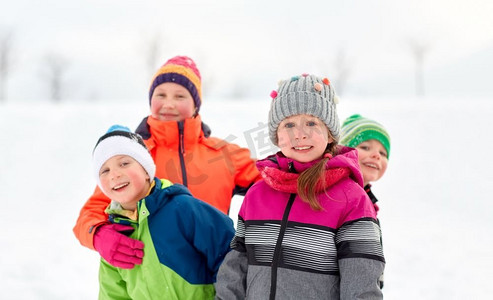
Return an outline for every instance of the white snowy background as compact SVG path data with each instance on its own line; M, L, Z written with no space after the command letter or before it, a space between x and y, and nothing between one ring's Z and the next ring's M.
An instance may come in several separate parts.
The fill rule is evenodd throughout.
M387 127L393 139L388 172L373 188L379 202L387 263L384 293L386 299L491 299L493 292L493 211L492 202L493 94L493 2L489 0L421 0L405 1L383 0L268 0L104 0L43 0L0 0L0 50L10 49L0 62L8 64L8 73L1 72L0 133L0 299L97 299L98 254L79 245L72 232L79 210L96 185L91 172L91 152L97 139L111 124L120 123L134 129L148 112L147 91L152 73L173 55L188 55L194 58L202 74L204 98L201 115L216 136L249 148L259 157L265 156L263 144L248 142L267 119L269 94L279 79L306 72L329 77L341 95L339 114L341 121L354 112L375 119ZM50 101L50 58L60 63L59 89L61 102ZM425 97L416 97L416 72L419 68L413 46L425 51L421 68ZM232 214L233 218L241 200L236 197Z
M379 121L387 127L393 140L388 170L384 178L374 184L374 191L380 201L380 216L384 237L384 249L387 261L384 294L386 299L489 299L493 293L493 254L491 188L493 181L490 158L493 142L491 133L493 105L492 99L458 98L357 98L343 97L338 107L341 120L353 113L359 113ZM0 197L2 206L0 210L0 291L2 299L97 299L98 254L80 245L71 231L80 209L96 185L91 172L91 151L98 138L111 124L118 123L135 128L148 111L147 103L137 101L132 103L87 104L82 102L68 104L32 103L0 105ZM265 125L270 97L237 101L221 99L206 100L202 108L202 118L212 129L214 135L251 148L255 154L261 151L260 143L248 143L249 131ZM238 210L239 198L234 201L233 211Z

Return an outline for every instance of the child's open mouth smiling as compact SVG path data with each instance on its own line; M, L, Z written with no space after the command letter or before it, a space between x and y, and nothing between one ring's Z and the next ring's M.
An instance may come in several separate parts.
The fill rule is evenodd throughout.
M371 163L364 163L364 165L370 168L375 168L373 169L379 170L380 168L379 169L378 165Z
M127 182L125 183L123 183L116 186L112 188L113 190L117 191L124 188L130 184Z
M307 150L313 147L311 146L295 146L297 147L293 147L293 149L298 150Z

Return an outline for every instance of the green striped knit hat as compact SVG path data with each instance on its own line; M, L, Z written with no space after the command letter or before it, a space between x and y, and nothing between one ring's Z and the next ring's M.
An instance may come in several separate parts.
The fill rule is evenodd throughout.
M363 142L369 140L374 139L378 141L383 145L387 152L387 159L390 155L390 137L388 133L382 125L370 119L365 118L358 114L354 114L346 119L343 123L341 130L341 135L340 144L353 148L357 146Z

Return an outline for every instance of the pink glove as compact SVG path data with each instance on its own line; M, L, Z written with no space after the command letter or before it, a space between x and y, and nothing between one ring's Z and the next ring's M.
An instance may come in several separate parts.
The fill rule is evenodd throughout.
M105 260L113 266L125 269L132 269L137 264L141 264L142 262L144 243L138 240L132 239L121 233L125 231L134 231L133 227L127 225L115 224L107 224L98 227L93 239L94 247Z

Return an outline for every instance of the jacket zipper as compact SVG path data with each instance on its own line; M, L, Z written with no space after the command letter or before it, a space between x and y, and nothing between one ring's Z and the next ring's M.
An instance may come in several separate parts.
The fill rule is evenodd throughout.
M187 177L185 164L184 155L185 150L184 141L184 124L183 120L178 122L179 136L179 153L180 163L182 175L182 182L185 187L188 187Z
M271 269L271 283L270 296L270 300L274 300L276 295L277 281L277 272L281 256L282 243L287 226L288 221L288 217L293 204L297 194L290 194L289 200L286 206L281 223L280 231L276 243Z

